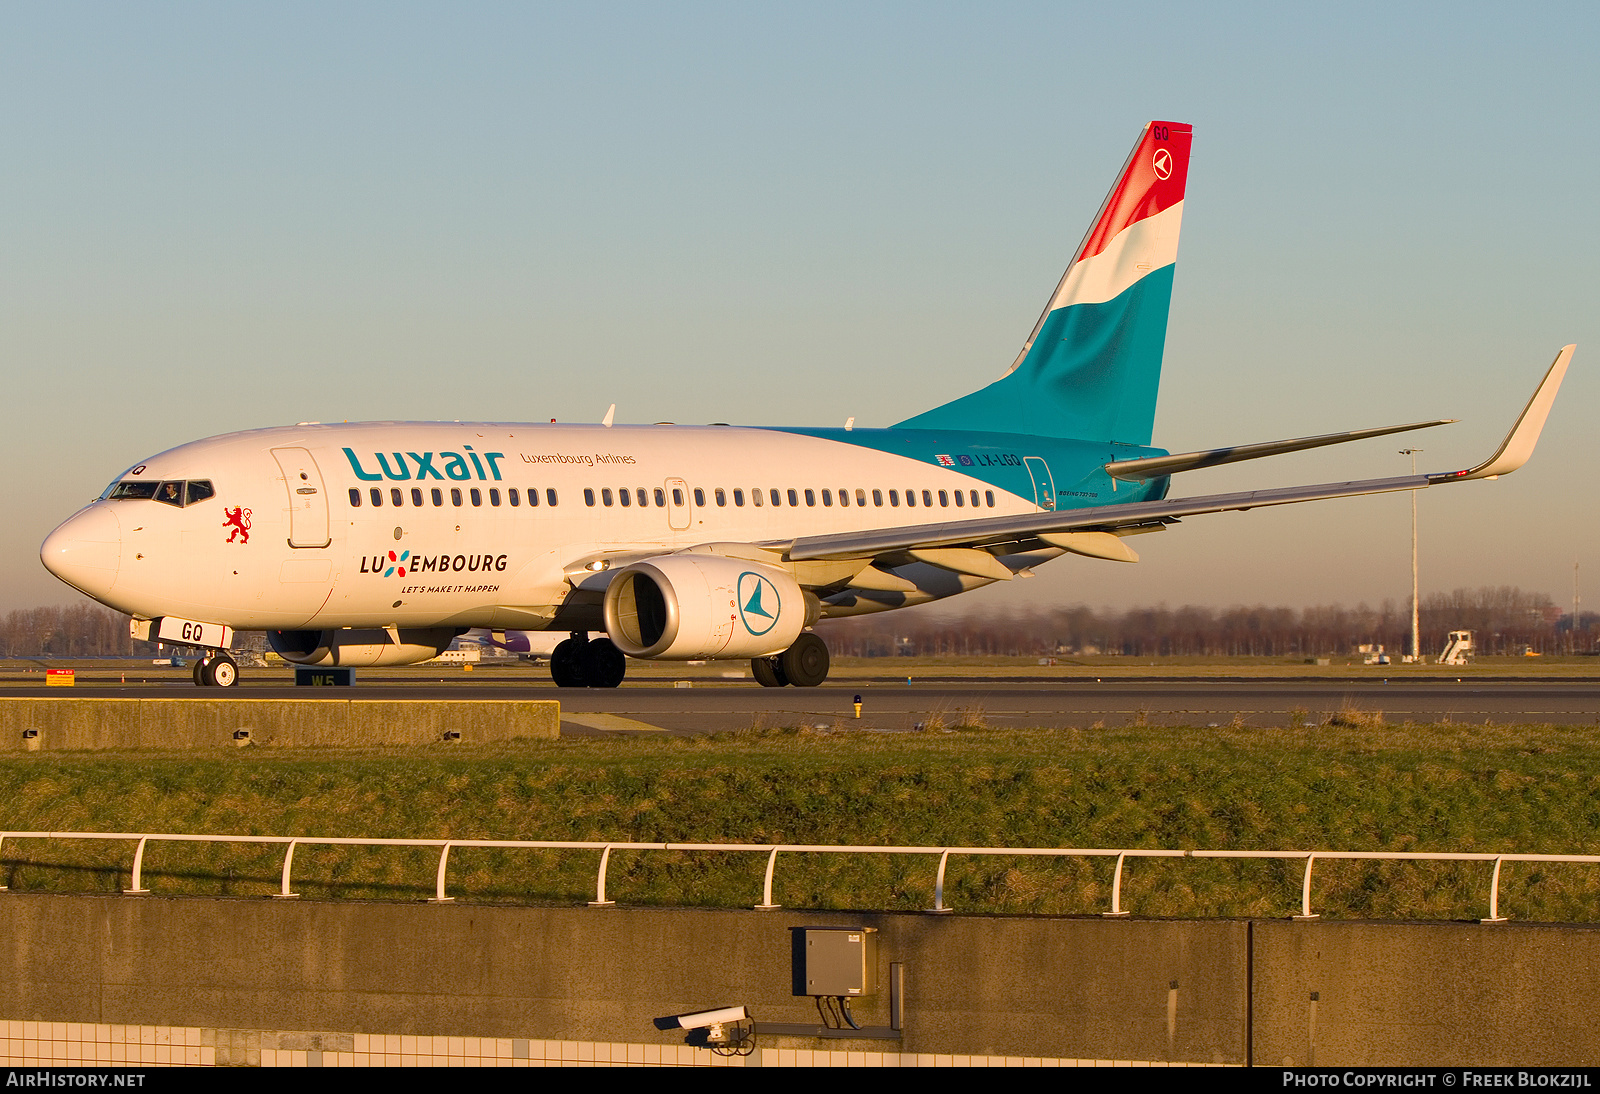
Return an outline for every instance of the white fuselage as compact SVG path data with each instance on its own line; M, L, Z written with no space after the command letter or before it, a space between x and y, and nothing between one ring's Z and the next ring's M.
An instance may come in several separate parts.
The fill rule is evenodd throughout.
M1037 503L971 476L905 456L795 433L731 427L524 425L456 423L367 423L273 428L226 435L172 448L119 475L118 483L205 483L211 495L180 507L152 497L116 497L118 487L62 525L43 546L44 562L59 576L102 602L138 618L177 617L248 629L415 627L595 627L597 616L557 618L588 590L602 590L607 574L586 568L713 543L787 542L795 537L1039 511ZM921 574L916 593L843 610L873 610L930 600L989 582L912 563L904 572ZM1018 568L1058 552L1016 559Z

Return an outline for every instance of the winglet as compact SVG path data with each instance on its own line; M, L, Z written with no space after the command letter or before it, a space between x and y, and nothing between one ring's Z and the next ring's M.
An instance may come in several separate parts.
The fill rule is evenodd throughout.
M1498 450L1487 460L1468 470L1428 476L1430 483L1437 483L1492 478L1515 471L1524 465L1532 454L1576 347L1568 344L1558 354L1538 388Z

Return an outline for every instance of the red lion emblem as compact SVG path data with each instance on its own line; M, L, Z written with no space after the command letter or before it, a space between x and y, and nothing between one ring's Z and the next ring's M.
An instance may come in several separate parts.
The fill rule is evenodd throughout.
M251 521L251 510L247 508L236 507L230 510L225 508L225 514L226 518L223 527L230 527L234 529L226 541L230 543L235 541L236 537L240 537L239 542L248 544Z

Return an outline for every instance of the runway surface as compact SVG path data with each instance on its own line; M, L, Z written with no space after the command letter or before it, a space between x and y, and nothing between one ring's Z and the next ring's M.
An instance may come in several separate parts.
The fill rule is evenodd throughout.
M1282 726L1297 722L1322 722L1342 710L1381 714L1386 721L1593 724L1600 728L1600 679L1465 679L1358 680L1204 678L1023 680L943 679L848 681L810 689L765 689L751 683L698 679L685 686L642 684L613 689L558 689L546 683L456 679L440 683L387 681L374 675L350 689L294 688L261 683L224 691L170 679L142 684L86 681L74 688L47 691L37 684L0 686L0 695L80 697L407 699L556 699L562 704L563 734L707 733L766 727L812 726L904 731L922 724L1042 727L1149 724ZM856 720L852 700L860 694L863 714Z

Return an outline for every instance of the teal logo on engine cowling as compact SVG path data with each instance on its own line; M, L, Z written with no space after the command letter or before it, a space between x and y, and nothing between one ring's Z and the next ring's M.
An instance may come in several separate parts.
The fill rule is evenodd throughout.
M746 571L739 576L736 593L741 621L750 634L758 637L767 633L776 625L781 609L781 600L775 585L768 579L754 572Z

